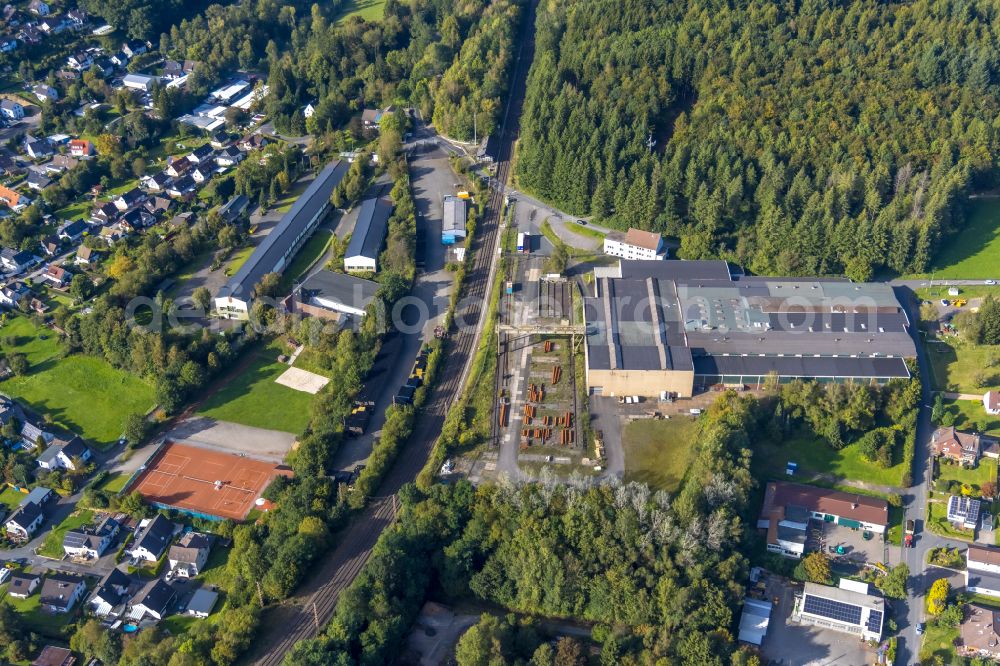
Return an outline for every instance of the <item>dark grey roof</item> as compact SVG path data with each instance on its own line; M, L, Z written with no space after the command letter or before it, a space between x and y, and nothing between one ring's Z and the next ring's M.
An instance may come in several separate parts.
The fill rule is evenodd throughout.
M807 534L805 530L788 527L779 524L776 526L777 536L779 540L800 544L805 544L807 538Z
M65 455L71 459L75 457L81 457L88 452L88 448L84 441L79 436L75 436L63 446L62 451Z
M76 236L85 232L89 227L83 220L78 220L66 225L61 232L71 236Z
M968 571L968 581L967 586L970 587L982 588L995 591L1000 591L1000 574L971 568Z
M84 577L61 573L49 574L43 583L40 594L42 604L62 607L66 606L75 588L84 584Z
M367 258L376 259L387 232L388 221L392 211L392 206L390 202L381 198L372 198L364 201L361 206L351 240L345 253L345 257L363 256Z
M175 525L161 515L157 515L150 522L143 531L142 535L136 543L135 549L141 547L158 556L163 553L172 537Z
M7 520L7 522L13 521L18 525L22 527L26 527L34 522L39 516L43 515L42 507L33 502L29 502L18 507L10 516Z
M908 377L909 373L903 358L875 358L795 356L696 356L694 360L695 375L766 375L773 371L780 376L809 378L816 377L853 377L864 378L877 377L881 378Z
M310 221L329 201L330 195L346 174L349 168L347 163L339 160L332 162L324 168L275 227L256 249L236 274L218 293L219 297L232 296L249 299L253 288L265 274L275 271L281 258L289 251Z
M675 260L644 261L640 260L620 260L621 276L626 279L644 279L648 277L659 279L671 280L681 283L714 280L721 280L728 283L731 279L729 268L727 262L718 260L693 261Z
M201 588L196 591L187 605L188 613L210 614L212 610L217 602L218 596L217 592Z
M130 603L134 606L140 604L156 612L161 615L165 614L168 607L175 597L175 592L170 586L161 579L155 579L146 584L135 596Z
M234 219L243 213L249 204L249 199L244 195L240 194L231 199L218 209L219 215L225 219L230 220Z
M300 296L304 301L316 297L361 309L365 309L375 296L380 286L377 282L359 278L349 275L321 269L309 277L300 285Z

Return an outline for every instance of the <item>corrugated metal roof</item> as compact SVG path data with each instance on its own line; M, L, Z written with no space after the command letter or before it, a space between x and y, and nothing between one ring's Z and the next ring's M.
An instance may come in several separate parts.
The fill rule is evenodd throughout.
M348 171L348 163L336 160L325 167L243 265L233 278L219 291L218 297L232 296L242 298L249 298L253 288L265 274L283 269L279 264L315 215L329 203L330 195Z
M359 211L358 218L347 249L345 253L345 259L361 256L377 261L379 251L386 235L388 222L393 207L389 201L381 198L372 198L364 201Z

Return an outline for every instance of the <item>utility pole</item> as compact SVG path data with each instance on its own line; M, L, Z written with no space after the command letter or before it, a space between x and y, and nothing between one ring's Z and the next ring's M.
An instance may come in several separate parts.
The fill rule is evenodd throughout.
M656 140L653 139L652 131L649 131L646 142L647 148L651 153L656 144Z
M474 121L474 144L478 146L477 127L477 113L473 111Z
M320 623L319 624L318 612L317 607L315 601L312 605L313 611L313 616L315 628L318 632Z
M262 609L264 605L264 604L261 585L259 581L256 581L256 586L258 594L259 602Z

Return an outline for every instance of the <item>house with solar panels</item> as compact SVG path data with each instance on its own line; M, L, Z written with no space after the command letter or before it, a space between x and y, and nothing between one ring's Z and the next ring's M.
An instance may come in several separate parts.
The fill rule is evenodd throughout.
M797 597L792 615L793 620L799 623L842 632L859 636L864 640L877 641L881 639L885 605L884 599L853 590L827 586L806 582L801 597Z
M949 497L947 512L947 517L948 521L962 528L973 530L977 527L980 514L980 501L971 497L953 495Z

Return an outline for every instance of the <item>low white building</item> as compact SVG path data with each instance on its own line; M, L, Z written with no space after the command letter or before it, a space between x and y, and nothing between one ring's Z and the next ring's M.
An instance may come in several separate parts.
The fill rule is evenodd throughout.
M91 451L80 437L74 437L70 440L65 442L57 442L49 446L37 459L39 467L49 470L61 469L74 470L85 465L92 457Z
M885 608L885 601L881 598L851 590L821 585L814 583L806 582L801 597L796 598L792 618L800 623L820 627L858 636L865 640L877 641L881 639Z
M150 562L155 562L166 552L175 531L174 524L162 516L158 515L140 527L134 543L129 551L129 555L133 558Z
M972 544L966 550L966 570L965 575L967 592L975 594L980 594L1000 598L1000 548L993 548Z
M116 520L107 516L103 521L96 526L89 525L69 531L64 535L62 547L67 556L95 560L103 555L119 532L120 526Z
M8 120L19 120L23 119L25 114L23 106L19 103L8 99L0 100L0 113L2 117Z
M662 236L656 233L644 231L630 227L627 233L613 232L608 233L604 239L603 249L605 254L629 260L661 260L666 258L667 254Z
M980 512L980 500L969 497L952 495L949 498L947 510L947 517L948 521L966 529L975 529L978 524Z
M983 405L986 412L991 415L1000 415L1000 391L992 390L987 392L983 396Z
M125 88L140 90L144 92L149 92L159 79L155 76L142 74L131 73L124 76L122 82Z

